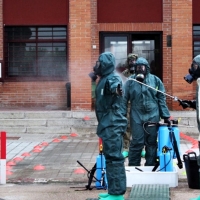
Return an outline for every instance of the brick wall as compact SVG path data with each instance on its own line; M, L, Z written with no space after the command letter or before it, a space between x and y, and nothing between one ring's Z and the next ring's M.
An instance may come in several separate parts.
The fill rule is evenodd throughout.
M163 23L102 23L95 27L100 29L98 31L163 31L163 82L165 86L166 93L179 98L182 99L183 97L193 99L195 94L195 84L189 85L183 78L185 74L187 74L192 58L192 2L189 0L182 0L178 1L174 0L163 0ZM174 110L183 110L179 103L172 100L172 98L167 97L167 102L169 109ZM167 35L172 35L172 47L167 47ZM96 31L96 41L98 45L99 33L100 32Z
M171 76L172 86L172 94L180 98L186 98L186 99L190 98L194 99L194 84L188 84L183 78L188 72L188 68L190 67L192 59L193 59L192 50L193 45L192 44L192 1L190 0L172 0L172 72ZM180 107L177 102L173 102L172 109L175 110L180 109Z
M56 109L67 109L67 95L65 86L66 82L50 81L52 82L9 82L1 83L0 86L0 108L23 108L36 109L34 108L41 109L53 110Z
M92 4L91 0L70 0L69 3L69 59L71 88L71 102L72 100L71 109L74 110L91 110L91 80L88 76L88 74L91 70L91 14L92 16L91 9Z
M171 70L172 72L172 67L171 62L172 64L172 58L171 54L172 50L172 47L167 47L167 38L168 34L170 37L172 34L171 25L172 19L171 0L163 0L163 23L162 27L163 33L163 82L167 93L171 95L172 93L172 75ZM167 98L167 103L169 108L173 107L172 106L172 103L171 98Z
M97 23L97 0L69 0L69 37L68 35L69 43L69 76L71 84L71 106L72 110L91 110L91 81L88 75L95 63L99 55L99 31L163 31L163 80L167 93L180 98L194 98L195 92L195 84L188 84L182 79L187 72L192 59L192 0L163 0L163 23ZM0 89L1 97L0 106L34 106L41 107L39 106L49 107L54 106L58 108L66 107L67 101L67 97L65 85L66 81L55 81L47 82L5 82L0 85ZM3 23L2 8L3 0L0 0L0 28L0 59L3 59ZM170 98L167 98L168 105L170 109L177 110L181 109L177 102L173 102ZM172 47L167 47L167 35L172 35Z

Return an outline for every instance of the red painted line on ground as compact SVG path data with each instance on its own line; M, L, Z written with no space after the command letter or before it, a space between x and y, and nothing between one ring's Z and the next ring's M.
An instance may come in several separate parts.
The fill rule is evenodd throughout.
M20 157L19 157L17 157L12 160L16 161L20 161L24 159Z
M8 170L8 171L12 169L12 166L6 165L6 170Z
M41 165L37 165L32 169L37 170L44 170L45 168L45 167Z
M30 153L26 152L24 153L20 156L25 156L26 157L30 156Z
M180 137L192 143L192 147L184 153L186 153L195 152L192 150L198 148L198 141L191 137L184 134L185 133L180 132Z
M73 137L77 137L79 135L75 133L71 133L70 136Z
M82 174L86 173L86 170L85 170L81 168L78 168L74 170L74 173L77 174Z
M83 119L86 121L90 120L90 117L89 116L85 116Z
M59 139L55 138L52 142L58 143L61 142Z
M187 154L195 151L192 150L190 149L185 152Z
M14 173L10 171L6 171L6 175L12 175Z
M197 143L193 144L193 146L191 148L191 149L198 148L199 144L198 146L198 143Z
M10 161L6 163L6 165L11 166L15 166L17 164L15 162L11 161Z
M43 147L39 145L38 145L33 148L35 149L41 149Z
M41 145L43 146L47 146L50 145L46 142L42 142Z
M33 149L32 152L37 153L39 153L43 150L39 149L35 148L37 149Z
M180 137L182 137L182 138L191 142L195 142L196 143L197 142L198 144L198 141L191 137L184 134L185 133L180 132Z
M62 137L61 135L61 139L67 139L67 136L63 135Z

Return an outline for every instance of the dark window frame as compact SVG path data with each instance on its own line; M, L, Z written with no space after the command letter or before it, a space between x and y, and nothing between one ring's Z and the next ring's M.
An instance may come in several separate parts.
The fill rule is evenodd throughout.
M109 36L110 37L117 37L115 36L122 37L127 37L128 44L131 40L131 38L129 33L121 32L116 32L118 33L114 32L99 32L100 44L100 53L104 53L103 52L105 48L104 43L104 38ZM132 49L128 49L132 47L129 47L127 44L127 52L128 52Z
M68 65L68 30L66 25L60 26L51 26L47 25L49 26L10 26L4 27L4 59L2 71L2 77L3 81L56 81L65 80L65 81L69 79L69 75L68 70L69 72ZM51 76L45 75L47 76L31 76L33 75L27 76L15 76L9 77L8 74L8 48L8 43L13 43L13 42L17 44L22 43L30 43L38 45L42 43L45 44L45 43L50 45L50 43L53 50L54 45L60 43L61 45L64 44L65 52L65 56L63 56L65 64L66 69L65 70L66 75L62 76L53 76L51 73ZM36 29L36 38L34 39L11 39L7 40L5 31L7 27L9 28L16 27L31 27ZM61 39L54 39L52 35L52 39L38 39L38 29L41 28L47 28L49 27L53 29L54 28L64 28L66 29L66 33L65 38ZM36 57L37 57L36 61L38 60L39 56L37 55L39 51L39 49L35 49ZM51 53L56 51L52 50ZM60 56L55 56L55 58L56 58ZM39 66L35 67L38 68L38 67ZM52 33L53 35L53 30Z
M200 54L200 25L199 24L195 24L194 26L193 24L193 30L192 35L193 33L193 58L197 55L199 55ZM197 52L198 52L198 51L195 51L195 47L199 47L199 51L199 53L194 53ZM195 46L195 42L199 42L199 45L197 46ZM199 30L197 31L195 30L197 26L198 28L199 26ZM195 31L196 33L197 34L194 33Z

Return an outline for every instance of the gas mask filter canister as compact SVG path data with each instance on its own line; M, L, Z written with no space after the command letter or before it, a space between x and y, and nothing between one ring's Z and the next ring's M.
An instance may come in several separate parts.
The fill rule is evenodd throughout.
M136 76L136 80L140 82L143 82L144 80L144 74L137 74Z
M97 81L95 80L99 77L97 75L101 76L100 62L98 61L97 61L95 66L93 68L93 72L91 72L88 74L89 76L92 80L93 81Z
M146 74L146 67L143 65L137 65L136 68L136 80L141 81L139 82L143 82Z

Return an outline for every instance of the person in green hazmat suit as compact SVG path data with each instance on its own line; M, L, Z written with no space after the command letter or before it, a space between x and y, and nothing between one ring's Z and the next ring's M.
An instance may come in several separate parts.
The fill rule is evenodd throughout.
M108 193L100 193L99 196L100 199L109 200L122 200L124 199L123 195L126 191L126 178L124 162L124 158L122 154L123 135L127 127L127 118L123 116L121 110L122 98L122 81L120 76L116 73L114 73L115 67L115 58L111 52L107 52L100 54L100 55L96 64L94 68L94 72L95 76L99 76L100 78L97 84L95 92L96 100L95 107L95 111L98 123L97 130L97 135L102 139L103 145L103 153L105 157L106 163L106 171L108 186Z
M197 121L198 129L200 133L200 110L199 108L200 104L200 55L198 55L194 57L190 68L189 69L189 74L188 74L184 77L185 81L187 81L190 85L193 81L197 80L196 95L196 99L190 100L182 100L178 99L178 100L180 104L184 109L189 108L191 108L196 109ZM199 145L199 154L197 158L197 162L199 167L200 165L200 134L199 135L198 141ZM200 200L200 196L198 196L198 197L190 199L191 200Z
M127 59L125 63L126 68L122 73L124 76L128 78L129 77L135 73L135 63L138 57L138 55L133 53L129 53L131 54L128 54ZM130 142L131 136L130 129L130 125L129 112L127 112L128 126L126 132L123 137L123 151L122 153L125 158L128 157ZM130 102L128 105L128 110L130 110Z
M184 109L187 108L191 108L196 109L197 113L197 117L198 129L200 133L200 116L199 111L200 99L199 94L200 94L199 90L200 82L200 55L196 55L198 56L194 57L192 62L191 66L188 71L189 71L189 75L188 73L184 78L186 82L187 81L190 85L193 81L197 80L196 95L196 99L192 100L182 100L178 99L178 100L180 104Z
M163 92L165 92L164 86L161 80L156 76L150 73L150 68L149 64L145 58L139 57L135 64L135 74L130 77L126 82L124 86L124 95L122 107L123 116L127 116L127 112L128 102L130 101L131 105L130 114L130 124L132 137L129 149L128 166L140 166L141 162L141 153L144 146L146 151L145 156L145 166L153 166L156 164L157 150L157 136L158 126L143 127L145 123L149 121L154 122L159 122L161 117L165 123L170 123L169 119L170 115L168 108L166 104L166 97L165 95L150 88L140 83L141 82ZM133 80L139 81L137 82Z

